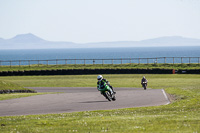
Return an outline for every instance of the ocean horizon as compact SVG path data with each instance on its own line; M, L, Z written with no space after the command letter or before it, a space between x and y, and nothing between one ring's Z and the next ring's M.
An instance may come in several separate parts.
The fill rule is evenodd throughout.
M63 59L107 59L128 58L146 58L167 57L200 57L200 46L181 46L177 47L140 47L120 48L80 48L60 49L37 49L29 50L31 49L23 50L0 50L0 61L21 60L42 60Z

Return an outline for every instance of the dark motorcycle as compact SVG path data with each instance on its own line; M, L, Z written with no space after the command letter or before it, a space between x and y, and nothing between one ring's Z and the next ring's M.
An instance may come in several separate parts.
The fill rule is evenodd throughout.
M144 89L145 91L147 87L147 82L142 82L142 85Z

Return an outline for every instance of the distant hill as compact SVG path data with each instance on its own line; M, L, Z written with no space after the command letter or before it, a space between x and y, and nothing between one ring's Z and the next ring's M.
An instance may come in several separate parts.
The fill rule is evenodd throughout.
M12 38L7 40L7 42L12 43L42 43L46 41L30 33L27 34L23 34L17 35L16 36Z
M200 39L187 38L179 36L170 36L168 37L163 37L151 39L140 41L140 44L153 45L158 46L156 45L174 46L200 46Z
M74 43L72 42L58 42L48 41L34 35L30 33L26 34L23 34L17 35L14 37L10 39L1 39L0 37L0 49L40 49L57 48L63 48L74 47Z
M23 34L17 35L14 37L10 39L6 39L0 38L0 49L42 49L61 48L89 48L108 47L153 47L172 46L200 46L200 39L187 38L179 36L172 36L162 37L151 39L144 40L140 41L125 41L105 42L101 42L87 43L81 44L70 42L58 42L48 41L34 35L30 33L26 34Z

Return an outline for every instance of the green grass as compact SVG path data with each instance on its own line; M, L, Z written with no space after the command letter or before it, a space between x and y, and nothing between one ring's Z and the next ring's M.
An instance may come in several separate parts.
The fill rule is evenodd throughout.
M0 81L1 80L9 82L12 82L19 85L27 87L96 87L97 77L97 75L58 75L54 76L10 76L0 77ZM182 87L182 88L186 87L190 87L198 83L200 83L200 75L190 74L163 74L165 75L159 74L147 74L145 75L149 82L148 87L151 88L161 88L178 87ZM113 86L114 87L141 87L140 81L143 76L142 74L115 74L111 75L107 74L109 75L103 75L103 77L107 79Z
M17 84L11 83L13 82L5 81L1 81L0 79L0 90L9 90L7 89L14 90L24 90L26 89L21 86Z
M26 97L37 95L41 95L48 94L50 93L12 93L10 94L0 94L0 100L6 100L13 99L17 98Z
M0 80L0 90L28 90L35 91L31 89L24 88L23 85L19 85L18 83L13 83L12 80L8 81Z
M91 111L57 114L38 115L18 116L10 116L0 117L0 131L4 133L16 132L25 133L34 132L32 133L43 132L55 133L70 132L84 132L88 133L101 132L108 132L112 133L123 132L129 133L136 132L177 132L196 133L200 132L200 75L169 75L145 75L149 81L149 87L154 89L159 88L163 88L177 99L168 105L149 107L132 108L102 111ZM36 86L50 86L57 82L55 86L59 84L62 86L80 86L84 87L96 85L96 75L82 75L72 76L55 76L11 77L0 77L0 80L9 81L23 85ZM143 75L133 75L104 75L112 84L115 87L140 87L140 80ZM33 84L37 82L37 85Z
M0 71L21 71L38 70L50 70L67 69L139 69L137 68L144 69L148 68L151 69L157 68L164 69L177 69L175 70L182 69L200 69L200 64L137 64L131 63L133 64L102 64L96 64L92 65L87 64L85 65L81 64L77 64L69 65L71 64L65 65L42 65L42 64L38 66L39 65L21 66L11 66L13 67L7 66L0 66Z
M30 90L32 89L27 89L16 83L15 83L8 81L1 81L0 79L0 90ZM45 93L10 93L8 94L0 94L0 100L5 100L17 98L26 97L36 95L47 94Z

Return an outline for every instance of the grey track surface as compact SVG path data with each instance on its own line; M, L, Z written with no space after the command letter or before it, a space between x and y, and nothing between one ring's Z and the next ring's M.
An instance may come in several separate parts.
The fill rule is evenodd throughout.
M26 88L34 89L38 92L63 92L65 93L49 94L43 95L39 95L28 97L13 99L0 101L0 116L24 115L37 114L61 113L82 111L103 110L116 109L125 108L137 107L152 106L156 106L161 105L168 104L168 100L165 96L162 89L150 89L144 90L141 88L115 88L116 93L116 101L109 102L98 92L96 88L88 87L32 87L28 87Z

